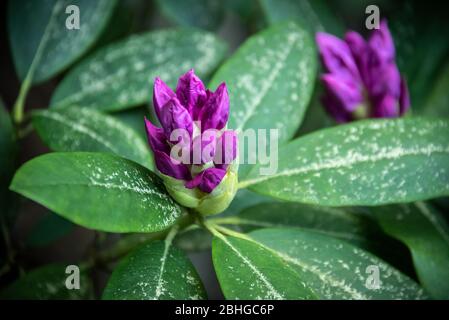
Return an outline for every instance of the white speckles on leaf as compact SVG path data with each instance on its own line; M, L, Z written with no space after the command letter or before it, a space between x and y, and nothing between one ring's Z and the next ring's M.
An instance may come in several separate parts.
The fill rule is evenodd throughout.
M269 248L275 252L286 262L296 267L307 287L311 288L321 299L418 299L427 298L422 289L413 281L381 260L370 254L345 242L309 231L282 228L284 229L263 229L250 233L251 238L258 243ZM366 281L370 274L365 272L368 266L374 266L379 267L380 287L374 290L366 286Z
M392 120L372 120L362 121L321 131L299 138L280 149L278 171L275 175L261 176L257 167L252 170L246 181L241 182L241 187L250 186L259 192L283 199L325 205L369 205L418 200L449 194L449 122L445 120L437 120L417 118L405 118Z
M150 168L152 167L152 156L144 140L130 128L110 116L99 113L95 111L84 108L71 107L71 108L56 110L43 110L33 114L33 123L42 139L46 142L53 151L80 151L111 152L137 162Z
M71 152L69 153L50 153L34 159L24 165L16 174L11 187L15 191L20 193L46 206L55 212L76 223L90 228L112 232L152 232L162 230L173 224L182 215L182 210L166 192L160 180L155 174L134 162L104 153ZM59 197L53 197L57 190Z
M165 241L156 241L145 245L133 251L125 258L121 261L114 271L106 287L103 295L103 299L137 299L141 300L178 299L189 299L196 300L206 298L205 292L199 277L191 263L182 251L172 245L172 242L175 232L171 232Z
M311 38L303 29L292 23L284 23L261 32L249 38L226 63L224 63L213 77L210 87L215 88L220 83L225 81L229 90L231 109L228 127L235 130L243 131L248 128L255 129L278 129L280 142L284 142L292 137L301 122L312 93L316 74L317 60L313 42ZM239 170L240 178L246 175L250 166L243 165ZM294 82L295 86L289 85Z
M215 68L225 53L225 44L211 34L202 31L187 29L174 29L146 33L141 35L134 35L125 40L110 45L100 50L84 61L68 75L57 89L52 99L52 107L66 107L74 104L101 110L110 111L124 109L150 101L152 82L157 75L170 85L174 86L178 77L191 68L195 68L195 72L201 76L205 76Z

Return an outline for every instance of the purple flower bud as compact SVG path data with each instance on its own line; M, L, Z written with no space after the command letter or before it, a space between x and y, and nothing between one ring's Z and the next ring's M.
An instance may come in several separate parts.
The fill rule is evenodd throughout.
M388 63L380 66L373 66L371 70L369 81L367 80L366 86L371 97L383 96L388 94L398 99L400 95L401 77L398 69L396 65L392 63Z
M238 150L238 138L236 132L232 130L225 130L222 134L217 144L217 151L214 158L214 162L216 167L226 169L228 165L232 163L236 159Z
M322 61L327 73L320 77L325 89L325 95L323 99L323 103L330 114L339 122L345 122L364 117L397 117L403 114L408 109L410 104L407 86L400 74L395 62L395 52L394 43L385 20L381 22L380 29L373 31L368 41L364 40L361 35L353 31L346 33L344 41L326 33L317 33L316 39Z
M174 92L158 77L155 80L153 90L153 104L155 111L156 114L159 120L161 117L161 110L164 105L171 99L176 96Z
M226 84L222 82L214 93L210 94L206 102L201 110L199 115L199 119L201 122L201 130L204 131L210 129L215 129L220 130L225 127L228 120L229 114L229 99Z
M164 105L160 111L160 115L159 120L164 130L167 139L170 139L170 136L174 130L179 129L186 130L189 134L191 136L193 132L193 122L191 116L187 110L182 106L177 98L173 97ZM176 140L171 142L177 142Z
M170 155L158 150L153 150L155 162L157 168L162 174L181 180L190 180L191 176L190 172L187 166L181 163L177 163L174 159L170 157Z
M146 131L149 144L153 152L156 151L160 151L169 154L170 150L169 146L166 141L166 137L164 133L164 130L153 125L150 121L145 118L144 117Z
M363 98L359 83L356 82L349 79L348 80L339 78L337 74L335 77L333 74L326 74L321 76L321 80L328 94L333 100L336 105L334 107L337 109L343 110L349 112L353 112L359 106L363 103Z
M395 51L394 42L388 27L386 20L382 20L380 24L380 29L374 29L369 38L368 44L374 54L376 54L382 61L389 62L394 62L395 56Z
M316 40L319 47L321 60L327 72L338 75L342 78L359 78L359 74L358 70L347 43L332 35L320 32L316 36Z
M204 85L200 79L195 75L193 69L190 69L187 73L180 77L177 86L176 91L176 95L181 103L188 111L192 116L193 120L197 120L199 111L203 105L207 97L206 90Z
M375 102L376 106L374 109L374 112L373 117L384 118L391 118L398 117L399 115L399 105L397 99L390 95L385 95L377 102Z
M217 130L208 130L194 138L192 152L196 152L192 156L194 164L205 164L212 161L215 155L217 142Z
M236 192L237 176L237 166L228 166L235 160L237 153L237 136L233 130L222 131L226 126L229 115L229 99L226 86L223 82L214 93L205 88L203 83L194 73L193 68L179 78L175 94L160 78L155 78L153 97L154 108L162 128L158 128L145 119L145 123L149 144L153 152L156 166L168 190L177 201L186 206L191 207L200 206L200 202L209 203L217 200L217 204L211 207L215 209L197 208L202 212L210 212L222 210L227 206ZM198 194L187 189L197 188L206 193L210 193L218 186L225 176L229 177L220 189L220 200L214 196L207 199L197 199ZM217 153L224 156L221 162L217 162ZM166 176L176 179L168 179Z
M226 170L217 168L208 168L203 171L194 178L186 183L186 188L192 189L198 187L202 191L208 193L212 192L215 188L222 180L226 174Z

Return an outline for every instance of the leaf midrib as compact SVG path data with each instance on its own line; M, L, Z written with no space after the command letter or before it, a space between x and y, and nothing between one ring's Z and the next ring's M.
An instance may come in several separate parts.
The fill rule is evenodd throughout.
M66 117L61 114L58 114L48 111L38 113L39 116L46 117L62 124L68 127L74 131L86 136L96 141L101 144L112 152L116 154L120 154L120 152L114 148L113 144L109 141L103 136L97 132L92 130L88 127L78 122L77 123L73 122L71 118Z
M435 153L449 154L449 147L437 146L433 145L429 145L425 148L411 149L409 150L401 148L395 148L383 154L381 153L374 155L371 157L358 154L359 160L348 159L343 157L332 160L328 160L320 164L313 164L300 168L289 169L281 172L275 175L267 176L262 176L257 178L245 180L240 183L239 188L245 188L251 185L285 176L291 176L301 174L307 174L309 173L338 168L345 168L360 164L379 161L397 159L409 156L420 156L425 155L429 156ZM392 152L392 151L402 150L398 156L396 152ZM354 159L354 154L350 156Z
M269 90L273 85L276 79L279 75L281 70L285 68L285 62L288 58L292 51L296 43L292 41L293 42L283 41L289 44L283 53L281 57L283 59L277 59L275 66L272 70L273 70L270 74L266 82L263 82L267 84L261 88L260 93L250 106L246 110L245 116L238 126L236 127L235 131L241 131L252 116L254 115L255 111L267 94Z

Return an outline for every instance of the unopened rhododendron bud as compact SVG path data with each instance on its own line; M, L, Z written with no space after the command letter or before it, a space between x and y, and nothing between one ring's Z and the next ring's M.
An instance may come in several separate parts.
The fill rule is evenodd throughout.
M405 81L401 76L395 62L395 52L394 43L385 20L380 23L380 28L373 31L366 42L361 35L353 31L346 33L344 40L326 33L317 33L316 39L323 65L326 73L320 77L326 91L322 102L329 113L339 122L345 122L363 118L376 118L399 117L407 111L410 105L408 89Z
M168 191L176 201L187 207L194 208L202 214L212 214L221 212L225 210L234 197L237 187L237 171L238 167L237 154L237 136L234 131L226 129L229 113L229 98L225 82L220 84L214 93L207 90L201 80L191 70L179 78L175 92L157 77L154 82L153 103L156 115L161 125L161 129L145 119L146 128L149 144L153 152L157 171L161 176Z

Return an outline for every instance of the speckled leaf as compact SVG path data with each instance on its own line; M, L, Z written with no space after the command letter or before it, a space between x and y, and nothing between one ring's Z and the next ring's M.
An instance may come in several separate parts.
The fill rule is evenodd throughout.
M173 299L194 300L207 298L206 294L200 279L195 269L185 254L179 249L172 245L172 238L168 237L165 241L157 241L141 246L132 252L120 262L113 272L103 293L103 299L123 300L127 299L138 300L162 300Z
M66 107L74 104L105 111L121 110L149 102L152 94L152 84L157 75L171 86L175 87L177 78L192 67L200 77L204 77L216 67L223 57L226 51L226 45L212 34L192 29L171 29L144 33L140 35L134 35L124 40L112 44L99 50L82 62L68 74L57 88L51 100L51 105L55 107Z
M151 120L152 120L150 111L144 106L136 108L128 109L123 111L112 113L111 116L131 128L140 136L147 142L147 137L145 127L142 119L146 117Z
M248 189L239 189L236 194L228 208L220 216L225 216L234 215L238 213L245 208L252 206L259 203L272 201L272 198L270 197L263 196Z
M319 131L297 139L279 150L279 161L277 174L260 176L258 167L254 168L247 181L242 182L241 187L252 185L252 189L263 194L282 199L306 203L337 206L352 205L375 205L416 201L449 194L449 121L445 120L418 118L405 118L392 120L366 120Z
M269 23L274 23L287 20L294 20L306 28L313 34L318 31L327 31L341 36L344 32L344 26L333 9L329 7L329 1L323 0L261 0L261 5Z
M385 232L405 243L410 249L418 277L424 288L436 298L441 299L449 299L449 283L445 280L449 278L449 227L443 217L431 205L420 202L408 205L399 205L376 208L372 208L371 212L377 219Z
M310 230L351 242L362 247L367 245L368 241L368 236L376 229L373 222L365 217L357 214L348 212L342 209L307 205L295 203L284 202L261 203L244 209L238 215L221 218L220 222L224 224L237 225L242 231L247 232L255 229L266 228L291 228L295 227Z
M225 81L229 90L231 110L228 127L242 132L247 129L266 129L268 134L270 129L279 129L279 143L285 142L292 137L300 124L312 94L316 76L317 60L313 42L309 34L293 23L283 23L272 27L248 39L237 51L217 72L213 77L210 87L215 88L220 83ZM239 168L239 179L243 179L253 165L241 164ZM268 137L266 151L269 152L270 139ZM247 154L239 156L247 162Z
M263 229L252 232L248 235L255 241L277 253L289 267L295 268L302 278L306 286L315 292L320 299L419 299L428 298L421 288L412 280L381 260L366 252L343 241L309 231L281 228L283 229ZM377 268L380 282L378 287L374 287L375 276L372 270Z
M183 211L166 192L159 178L149 170L131 161L109 154L103 153L73 152L71 153L52 153L43 155L33 159L25 164L17 171L10 188L15 191L45 206L73 222L88 228L111 232L152 232L162 230L173 224Z
M8 22L9 38L16 70L20 78L24 79L40 45L41 51L37 63L33 79L35 83L45 81L66 68L84 54L95 42L101 34L111 16L117 1L113 0L100 0L96 1L86 0L46 0L42 1L26 0L9 1ZM70 5L78 6L80 13L80 29L67 30L66 21L73 12L66 13L66 8Z
M30 247L42 247L50 244L58 240L73 231L75 226L73 223L60 216L53 213L49 212L39 220L28 235L26 239L26 245Z
M309 289L305 285L300 275L296 272L294 268L287 264L276 253L269 250L252 241L230 236L219 235L213 238L212 251L214 267L222 290L227 299L254 299L258 300L265 299L312 299L316 298L315 294Z
M153 167L152 157L147 144L134 130L112 117L86 108L79 108L71 107L71 108L47 110L38 111L33 114L33 124L42 140L54 151L81 151L104 152L113 153L123 157L137 162L149 168ZM144 126L142 116L141 121L141 126Z
M29 300L63 300L84 299L88 298L92 287L88 278L81 270L80 275L80 288L69 290L65 284L67 278L74 272L65 274L66 266L62 265L51 264L32 270L18 280L14 282L0 293L0 299Z
M204 29L213 30L219 27L223 19L225 11L223 7L224 2L220 0L184 0L180 1L176 0L158 0L157 3L163 15L173 22L181 26L190 26Z

